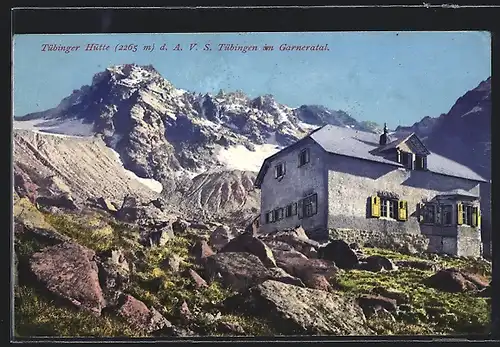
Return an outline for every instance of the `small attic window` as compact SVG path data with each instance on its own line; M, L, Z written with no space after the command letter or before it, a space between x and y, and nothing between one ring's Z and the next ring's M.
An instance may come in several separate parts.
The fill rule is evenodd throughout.
M426 170L427 168L427 161L425 156L417 155L416 154L415 165L415 169L418 170Z
M413 168L412 167L412 153L402 151L400 152L401 164L405 167L409 169Z

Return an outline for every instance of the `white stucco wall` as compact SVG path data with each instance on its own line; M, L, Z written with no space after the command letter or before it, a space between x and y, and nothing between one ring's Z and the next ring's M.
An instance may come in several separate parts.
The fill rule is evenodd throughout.
M379 163L343 156L328 154L325 161L325 165L328 170L328 199L329 203L328 218L328 229L347 228L362 230L377 230L383 233L421 233L428 236L446 237L446 249L452 249L448 237L457 237L457 226L440 226L420 224L416 217L417 204L425 199L431 200L440 194L456 189L461 189L479 195L479 183L459 178L441 175L426 171L409 170ZM378 191L385 191L398 194L400 199L408 201L408 220L403 222L382 218L369 218L370 206L369 197L376 195ZM475 241L470 245L464 245L468 241L464 239L458 246L476 255L479 249ZM476 240L480 233L480 229L463 226L468 229L471 236L470 240ZM441 245L443 240L434 238L429 243L430 247ZM453 212L452 220L456 222L456 211Z
M260 230L263 232L269 232L302 225L306 232L326 227L326 219L327 209L326 200L327 196L326 183L326 172L324 169L324 152L314 141L307 139L302 145L295 148L287 153L284 153L272 162L263 179L261 186L261 225ZM266 213L279 207L286 207L289 203L297 202L305 196L312 192L317 193L317 203L318 213L312 217L299 219L297 215L283 219L279 221L268 224L265 223L265 215ZM298 167L299 161L298 155L301 150L308 146L310 153L310 162L301 167ZM275 179L274 174L274 166L280 162L286 162L286 172L282 180Z

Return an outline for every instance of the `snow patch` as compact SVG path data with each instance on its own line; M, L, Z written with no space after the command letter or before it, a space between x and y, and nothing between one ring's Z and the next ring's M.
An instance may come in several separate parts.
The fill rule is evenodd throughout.
M114 149L110 148L110 149L115 156L120 165L128 176L133 179L134 179L140 183L147 187L151 190L157 193L161 193L163 189L163 187L161 183L153 179L139 177L133 172L124 168L124 164L121 160L120 155Z
M472 113L481 112L482 110L483 109L479 106L476 106L474 107L469 111L462 115L461 117L463 117L467 115Z
M263 145L255 145L255 151L251 151L243 145L238 145L230 147L226 149L221 149L216 158L228 169L237 170L257 172L259 171L264 160L279 151L280 148L272 144L265 144Z
M30 130L37 133L46 134L61 137L92 137L95 133L93 130L94 124L83 123L81 119L60 120L56 119L54 120L36 119L35 120L21 121L13 120L13 129Z
M307 130L311 130L315 129L319 127L318 125L314 125L306 123L302 121L299 121L298 123L299 127L300 127Z

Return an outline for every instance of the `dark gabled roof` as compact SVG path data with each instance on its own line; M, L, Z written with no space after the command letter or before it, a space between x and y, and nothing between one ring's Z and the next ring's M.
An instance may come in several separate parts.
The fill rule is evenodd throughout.
M313 140L327 152L340 155L382 163L399 167L403 167L403 165L377 154L381 151L379 144L379 135L372 133L360 131L354 129L330 125L326 125L314 131L305 138L290 146L283 149L265 160L255 182L255 186L259 188L266 171L271 160L281 155L284 151L288 151L299 143L308 138ZM472 180L480 182L489 182L469 168L454 161L425 149L429 154L427 156L427 170L440 174ZM421 142L414 133L401 139L396 139L382 149L386 150L389 145L393 148L408 139L414 137Z
M431 154L431 153L414 132L408 135L409 136L402 137L391 142L377 150L380 152L384 152L388 150L396 148L400 145L407 142L415 153L422 155L427 155Z

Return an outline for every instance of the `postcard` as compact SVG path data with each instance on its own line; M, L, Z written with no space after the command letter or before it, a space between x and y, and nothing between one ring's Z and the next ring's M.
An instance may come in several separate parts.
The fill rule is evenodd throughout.
M491 134L491 38L488 32L386 32L306 32L258 33L15 35L13 39L13 253L14 337L126 337L135 338L214 337L445 335L488 334L491 308Z

